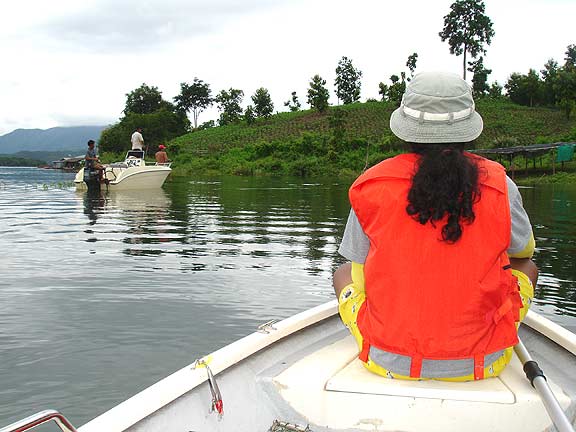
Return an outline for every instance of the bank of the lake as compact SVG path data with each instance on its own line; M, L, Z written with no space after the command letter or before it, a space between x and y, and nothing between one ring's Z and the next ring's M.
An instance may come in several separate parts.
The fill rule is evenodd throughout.
M553 174L548 172L541 173L537 173L520 176L514 179L517 184L524 185L533 185L556 184L576 184L576 170L571 167L569 171L565 171L557 172Z
M389 118L396 105L384 102L365 102L329 108L326 113L319 113L311 110L288 113L279 113L268 118L257 119L254 124L240 123L194 131L174 139L168 142L168 151L174 162L175 175L193 175L197 172L219 174L248 175L340 176L353 177L368 167L405 149L405 144L392 134L389 128ZM537 107L533 108L517 105L504 98L500 99L480 98L477 104L477 109L484 119L484 131L474 144L479 149L527 145L563 141L576 141L576 121L565 117L564 113L556 109ZM544 155L543 160L544 166L551 161Z

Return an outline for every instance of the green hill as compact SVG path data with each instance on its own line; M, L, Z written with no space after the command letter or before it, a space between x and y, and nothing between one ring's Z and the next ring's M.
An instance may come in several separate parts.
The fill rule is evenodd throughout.
M168 149L177 170L183 173L214 171L223 173L252 175L259 174L322 175L348 174L355 175L364 168L396 153L403 148L403 144L391 132L388 125L390 114L396 108L392 104L379 102L366 102L330 108L327 113L321 114L311 110L277 114L268 119L258 119L252 126L244 123L211 128L186 134L169 142ZM476 143L476 148L490 148L533 144L537 142L554 142L576 134L576 121L566 119L561 111L544 108L532 108L516 105L504 99L496 100L484 99L477 102L477 109L484 119L485 125L484 132Z

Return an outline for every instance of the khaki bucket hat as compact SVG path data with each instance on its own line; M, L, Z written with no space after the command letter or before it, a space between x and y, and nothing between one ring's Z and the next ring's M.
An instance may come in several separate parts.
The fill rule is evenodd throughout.
M390 120L390 128L397 137L407 142L420 143L444 143L469 142L477 138L483 130L483 121L480 115L475 111L475 107L470 86L456 74L441 72L423 72L415 75L409 83L403 96L401 106L392 113Z

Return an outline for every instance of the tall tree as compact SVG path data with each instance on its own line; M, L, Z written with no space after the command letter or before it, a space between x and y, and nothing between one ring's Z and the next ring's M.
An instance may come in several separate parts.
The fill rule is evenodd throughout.
M163 101L161 92L154 86L150 87L144 83L140 87L126 94L127 97L125 107L123 111L126 116L131 113L138 114L149 114L154 112L165 106L167 102Z
M389 90L388 85L387 85L382 82L380 82L379 85L379 94L381 95L381 99L382 101L386 101L388 96L388 92Z
M228 91L222 89L214 99L218 106L218 108L221 112L219 120L219 124L222 126L231 123L236 123L240 121L243 112L241 105L244 96L244 92L242 90L230 88Z
M174 101L178 109L187 112L192 111L193 116L194 128L197 128L198 124L198 118L200 113L213 104L213 100L211 96L211 90L209 84L195 77L191 85L184 82L180 84L181 89L180 94L174 97Z
M471 57L475 58L481 53L485 54L484 44L490 44L494 33L492 26L492 22L489 17L485 15L485 6L483 0L456 0L451 6L451 12L444 17L444 28L439 34L442 41L448 41L450 49L450 53L458 56L463 54L463 79L466 79L467 53L470 53Z
M567 47L567 49L565 53L566 57L565 58L565 68L575 68L576 66L576 45L572 44Z
M335 84L337 97L345 104L356 102L360 99L362 72L354 67L351 60L344 56L343 56L339 62L336 71L336 75Z
M416 68L416 66L418 55L417 53L413 53L413 54L409 56L407 61L406 65L410 71L410 76L412 77L414 76L414 72Z
M557 90L556 81L557 83L558 74L560 70L557 62L553 59L549 59L544 66L544 68L540 72L542 76L543 80L543 94L544 102L548 105L555 105L557 102L556 88Z
M533 106L541 102L542 86L542 82L538 74L534 69L530 69L529 73L526 75L516 73L512 73L505 85L506 90L508 95L513 102L523 105Z
M541 87L541 82L540 77L537 71L533 69L530 69L526 79L525 83L527 94L529 98L529 106L532 107L534 106L536 102L540 102L539 99Z
M311 107L316 110L320 112L324 112L328 108L329 92L326 87L326 80L322 79L318 74L314 76L309 84L307 95L307 100Z
M399 106L401 102L404 93L406 89L406 75L403 71L401 74L401 79L395 74L390 76L390 80L392 83L389 87L387 92L388 96L388 100L394 103Z
M568 120L571 115L576 109L576 67L564 67L558 72L558 76L555 82L555 91L558 100L557 104L564 112Z
M267 89L261 87L256 90L254 94L251 98L254 105L254 112L257 117L269 117L272 115L274 108L273 102Z
M300 110L301 106L301 104L298 99L298 97L296 91L291 92L291 99L285 102L284 101L284 106L287 106L290 110L291 112L295 112Z
M483 61L483 57L481 55L477 61L473 61L469 62L469 66L468 71L473 73L472 84L473 93L474 97L478 97L483 96L489 92L490 88L487 83L488 79L488 75L493 71L484 67Z

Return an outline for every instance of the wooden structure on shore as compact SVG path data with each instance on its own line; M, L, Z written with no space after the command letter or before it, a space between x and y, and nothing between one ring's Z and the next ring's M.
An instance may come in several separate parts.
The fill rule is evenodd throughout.
M76 157L69 157L63 158L57 161L52 161L51 168L55 169L59 169L67 171L78 171L82 166L84 160L84 156L78 156Z
M497 160L501 163L505 158L509 163L509 169L512 179L517 168L513 162L514 158L518 156L524 157L526 170L528 167L528 160L532 158L533 167L536 168L536 158L547 154L551 154L552 172L554 174L556 170L556 163L561 163L563 168L564 163L573 159L576 142L556 142L558 143L541 144L537 144L526 146L520 146L486 149L482 149L470 150L474 153Z

